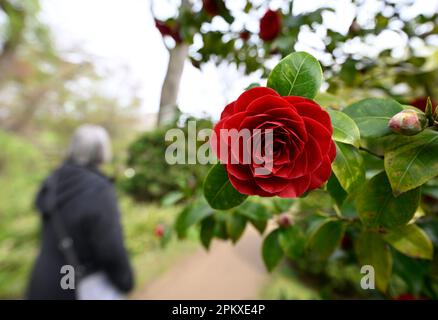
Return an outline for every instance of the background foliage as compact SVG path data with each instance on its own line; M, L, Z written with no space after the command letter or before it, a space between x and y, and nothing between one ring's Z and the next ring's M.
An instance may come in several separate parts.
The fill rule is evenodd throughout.
M164 138L168 130L177 127L176 123L163 127L147 132L142 135L129 146L127 163L129 176L121 182L122 189L139 201L161 201L165 205L171 204L186 199L193 197L200 188L209 169L209 165L193 164L188 164L172 165L167 163L164 157L167 147L176 141L171 141L165 142ZM184 140L178 141L180 147L184 148L184 156L187 160L189 156L188 143L189 138L188 127L188 122L196 123L193 134L197 135L200 130L212 127L212 122L208 119L199 119L187 117L181 125L181 129L184 136ZM202 141L198 141L195 152L202 145Z

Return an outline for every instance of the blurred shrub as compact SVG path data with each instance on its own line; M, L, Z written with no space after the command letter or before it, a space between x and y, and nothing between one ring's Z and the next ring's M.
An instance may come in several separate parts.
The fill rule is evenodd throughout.
M128 153L126 176L120 183L122 189L133 197L138 201L152 201L161 200L163 203L172 204L184 198L188 198L194 194L201 186L210 166L197 164L177 164L171 165L166 162L165 156L166 148L175 141L165 141L165 137L167 130L175 128L175 125L161 128L145 133L130 145ZM184 141L178 141L185 144L185 157L188 157L188 152L187 144L189 131L188 126L189 121L196 121L196 135L201 129L212 128L212 122L207 119L203 119L187 118L180 128L184 134ZM195 145L197 150L204 142L199 140Z
M36 253L38 237L38 217L33 208L33 200L40 183L48 171L48 165L39 148L24 139L0 130L0 220L0 297L17 297L21 295L24 289L29 271Z

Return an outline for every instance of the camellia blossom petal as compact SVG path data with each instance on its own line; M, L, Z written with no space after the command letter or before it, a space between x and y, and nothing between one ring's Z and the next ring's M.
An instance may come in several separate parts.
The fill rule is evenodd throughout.
M254 87L242 93L238 99L226 106L222 113L220 121L216 124L211 142L212 148L222 163L226 164L226 168L231 184L242 194L265 196L269 197L274 196L290 198L298 197L311 190L318 188L328 180L332 172L331 165L336 155L336 147L332 138L333 130L328 113L315 102L307 98L291 96L283 97L270 88L260 87ZM245 162L244 152L250 152L249 162ZM271 133L272 141L264 138L267 131ZM229 132L235 133L235 142Z

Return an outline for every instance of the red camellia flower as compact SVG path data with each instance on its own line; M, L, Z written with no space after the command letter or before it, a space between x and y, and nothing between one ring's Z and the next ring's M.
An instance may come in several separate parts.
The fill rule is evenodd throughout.
M427 97L418 97L410 102L409 104L416 107L424 112L426 107L427 101ZM433 99L432 101L431 99L433 112L434 112L437 105L437 104Z
M163 21L156 19L155 20L155 25L156 27L162 35L163 36L168 36L172 37L175 41L177 43L182 43L182 39L179 33L179 28L175 25L176 26L171 26L167 24Z
M328 113L312 100L301 97L291 96L282 97L273 89L262 87L255 87L244 92L237 100L226 106L221 115L220 121L216 124L211 142L212 147L221 162L225 164L229 179L236 190L243 194L266 196L277 196L289 198L297 197L310 190L320 187L331 176L331 166L336 154L336 149L332 137L333 130ZM233 143L228 132L236 131L240 134L246 130L250 132L249 136L241 135L238 143ZM253 147L261 144L270 144L270 148L266 148L264 153ZM250 149L251 154L251 161L245 161L244 153ZM271 141L264 140L264 134L271 131ZM270 170L258 170L263 167Z
M262 40L266 41L270 41L274 39L280 34L281 30L281 18L279 13L275 11L269 10L268 10L261 19L260 22L260 30L259 35Z

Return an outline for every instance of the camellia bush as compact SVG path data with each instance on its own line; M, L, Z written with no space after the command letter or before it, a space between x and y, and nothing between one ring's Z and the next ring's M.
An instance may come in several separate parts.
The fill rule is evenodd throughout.
M174 4L175 14L170 17L155 16L156 26L163 37L164 43L169 52L169 68L163 86L160 113L163 119L169 114L173 120L172 106L176 107L177 88L182 72L185 58L189 58L193 66L200 68L207 63L230 65L248 74L257 73L267 77L271 70L271 62L285 57L292 51L306 50L318 57L323 68L326 88L325 96L332 106L340 106L353 97L362 98L369 96L391 96L402 102L424 107L427 96L437 99L438 95L436 84L438 80L438 53L436 49L436 35L438 31L438 13L425 9L419 13L415 1L357 0L346 1L345 8L336 10L333 1L309 11L299 11L293 0L282 1L256 0L237 1L225 0L177 0L168 2ZM350 21L350 27L340 30L329 23L329 19L334 20ZM355 13L351 18L343 10ZM152 1L152 7L162 1ZM392 41L384 41L390 34ZM160 126L167 121L159 121Z
M183 239L189 227L199 225L201 243L208 249L213 238L237 242L243 233L247 224L252 224L264 237L261 253L267 269L271 272L285 256L300 266L312 264L325 265L340 260L339 268L353 265L356 272L354 285L359 288L364 266L372 266L377 296L389 298L436 298L438 294L438 261L433 249L438 243L438 222L436 218L438 206L438 133L436 127L438 116L429 100L423 107L424 111L389 98L368 98L336 109L326 105L320 105L315 99L323 80L321 66L314 57L304 52L294 52L281 60L268 76L267 87L252 86L225 108L210 140L213 150L219 160L211 169L204 182L203 197L195 197L180 214L175 224L175 232ZM221 129L273 131L271 154L253 152L251 162L244 162L239 151L261 140L252 135L247 140L243 139L237 148L221 135ZM258 169L267 167L271 170L264 172Z
M187 164L177 166L169 164L163 156L170 143L162 140L168 130L176 127L176 122L163 127L144 133L131 143L128 149L128 157L126 163L128 176L123 178L119 183L122 190L138 201L154 201L161 200L162 205L171 205L192 197L202 188L203 181L210 167L198 164L195 165ZM211 127L212 123L210 120L191 117L187 117L182 125L182 129L185 136L188 136L188 122L196 122L195 135L202 129ZM180 142L184 150L184 155L189 156L189 149L183 147L189 142L185 140ZM194 152L199 147L199 143L194 148Z

